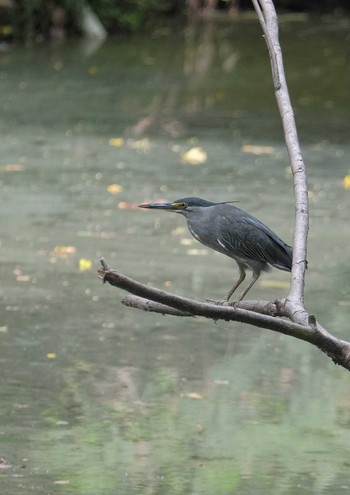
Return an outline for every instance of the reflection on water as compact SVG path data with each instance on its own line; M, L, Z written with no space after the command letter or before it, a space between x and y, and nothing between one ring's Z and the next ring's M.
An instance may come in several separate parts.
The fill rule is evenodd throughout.
M121 292L100 284L96 275L99 257L105 255L110 265L140 279L197 299L223 296L236 275L233 262L209 251L191 239L182 217L139 211L135 205L149 199L172 199L193 194L213 200L239 200L242 208L258 216L290 243L292 238L293 204L290 173L270 78L267 56L256 21L244 19L228 23L193 23L184 28L158 27L151 37L109 41L94 52L75 42L3 53L0 62L0 104L1 266L0 361L2 381L0 473L3 493L150 494L343 493L349 489L348 459L350 423L347 374L310 346L276 334L240 325L145 314L120 305ZM348 78L345 43L349 19L301 19L282 19L281 32L289 80L308 170L312 212L306 298L309 309L335 333L345 339L349 312L349 258L348 191L342 187L342 178L349 173L349 123ZM281 298L287 291L288 274L272 271L252 291L252 297Z

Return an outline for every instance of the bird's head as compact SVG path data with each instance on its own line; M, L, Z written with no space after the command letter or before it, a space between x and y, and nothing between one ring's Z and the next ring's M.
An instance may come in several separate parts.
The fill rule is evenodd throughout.
M187 197L176 200L172 202L152 203L148 203L139 205L140 208L153 209L159 209L167 211L171 211L183 214L187 212L193 211L199 208L207 207L216 205L217 203L210 202L200 198L192 197Z

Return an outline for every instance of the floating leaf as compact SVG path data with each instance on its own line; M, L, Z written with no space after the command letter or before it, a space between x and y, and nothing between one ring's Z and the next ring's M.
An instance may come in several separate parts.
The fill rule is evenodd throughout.
M92 266L92 261L88 259L82 258L79 261L79 269L80 271L84 271L91 270Z
M187 255L192 256L196 256L201 255L199 256L204 256L208 255L208 250L204 248L205 249L199 249L196 248L192 249L188 249L186 252Z
M9 469L12 468L12 465L2 457L0 457L0 469L3 470Z
M346 175L343 179L342 184L345 189L350 189L350 175Z
M18 275L17 277L16 275L16 280L20 282L29 282L31 279L32 278L28 275Z
M5 37L6 37L10 36L13 32L13 29L11 25L1 25L0 28L0 34ZM9 2L8 1L6 6L6 1L4 1L2 6L5 7L9 7L9 6L13 7L13 5Z
M203 400L203 398L204 398L202 394L195 392L186 392L188 393L183 393L182 392L181 397L193 399L198 400Z
M245 153L250 153L256 155L263 155L265 154L270 155L275 153L275 148L271 146L250 145L246 144L248 145L244 145L241 147L241 151Z
M194 147L182 154L181 159L183 163L197 165L205 163L207 159L207 154L202 148L198 147Z
M98 70L97 66L90 66L88 69L88 71L89 75L94 76L96 76L98 72Z
M56 256L65 257L69 256L76 253L76 247L74 246L56 246L54 249L54 253Z
M109 139L108 144L115 147L121 147L123 146L125 142L123 138L121 137L117 137Z
M123 191L123 187L119 184L118 183L114 183L107 186L107 191L112 194L117 194Z
M136 203L121 202L118 204L118 208L121 209L136 209L138 208L138 204Z
M146 138L139 140L135 140L129 139L127 143L129 147L137 151L137 152L141 152L145 153L149 152L152 147L153 146L151 142L148 138Z
M2 166L1 169L6 172L18 172L23 170L23 165L19 164L6 164Z

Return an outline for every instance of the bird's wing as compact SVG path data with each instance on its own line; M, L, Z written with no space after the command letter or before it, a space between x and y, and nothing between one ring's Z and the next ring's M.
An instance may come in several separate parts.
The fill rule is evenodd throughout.
M255 260L273 265L279 265L279 267L290 268L291 260L291 248L287 245L275 234L270 229L257 219L246 213L242 218L238 219L234 217L222 217L219 228L220 230L220 238L222 247L227 250L230 254L238 257L238 258Z

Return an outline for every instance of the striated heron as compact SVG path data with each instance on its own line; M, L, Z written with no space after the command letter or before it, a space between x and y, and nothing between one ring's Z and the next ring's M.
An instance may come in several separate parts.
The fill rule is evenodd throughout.
M216 203L193 197L179 199L170 203L162 203L140 204L140 208L158 209L183 214L186 218L189 230L193 237L206 246L235 260L239 268L239 277L223 302L228 302L235 291L245 279L247 269L252 271L252 278L248 285L239 297L238 302L241 301L258 279L262 272L269 270L271 266L285 271L291 271L293 249L258 219L246 212L226 202Z

